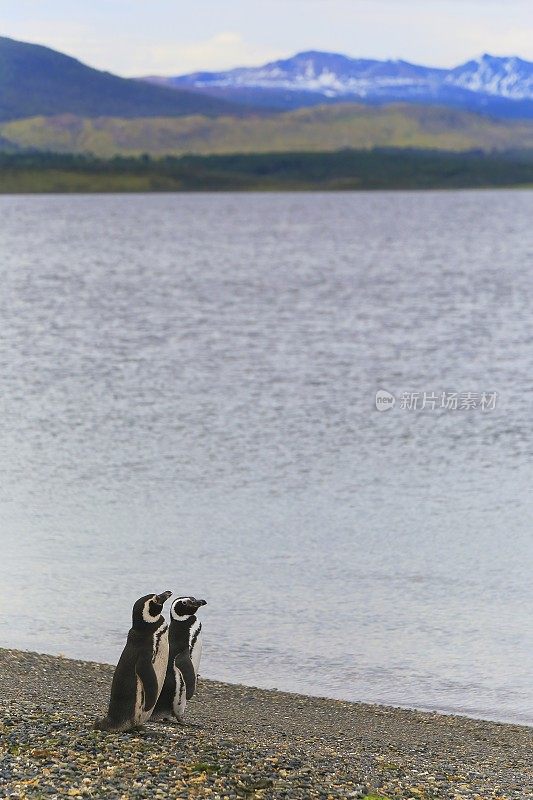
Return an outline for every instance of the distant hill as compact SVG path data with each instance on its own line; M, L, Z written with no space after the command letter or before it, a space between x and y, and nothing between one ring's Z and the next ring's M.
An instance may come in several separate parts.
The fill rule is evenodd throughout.
M0 152L13 152L30 149L92 154L103 157L143 154L161 155L331 151L347 148L400 147L466 151L475 148L483 151L533 148L533 64L517 59L500 59L486 56L450 71L402 62L353 59L336 54L311 51L261 67L156 80L156 84L120 77L91 68L70 57L41 46L0 38ZM466 97L465 104L484 108L486 100L514 109L495 118L453 107ZM518 110L531 110L530 119L501 119L519 115ZM387 99L398 96L403 101L390 104ZM163 80L175 88L157 85ZM277 112L265 107L278 105Z
M388 61L352 58L335 53L305 51L290 58L271 62L260 67L238 68L222 72L202 72L166 78L150 77L144 80L180 89L188 88L237 102L288 109L328 102L354 102L377 103L403 102L449 106L509 118L533 118L533 63L514 57L495 57L487 54L452 69L440 69L417 65L402 60Z
M69 113L85 116L145 117L162 116L171 117L195 114L212 115L233 113L237 110L242 114L242 107L236 107L222 99L213 98L187 89L175 91L170 89L120 77L91 68L72 58L45 47L21 42L0 36L0 120L22 119L39 115L51 115Z
M12 149L19 148L61 152L90 153L103 157L121 155L214 154L300 151L329 151L347 148L364 149L384 147L443 149L456 152L477 149L485 151L533 148L533 121L514 121L492 120L477 114L447 108L412 106L405 104L371 107L355 103L307 108L269 116L246 117L238 120L228 116L212 118L198 115L178 118L144 118L140 119L104 118L89 119L73 115L34 118L0 123L0 136Z

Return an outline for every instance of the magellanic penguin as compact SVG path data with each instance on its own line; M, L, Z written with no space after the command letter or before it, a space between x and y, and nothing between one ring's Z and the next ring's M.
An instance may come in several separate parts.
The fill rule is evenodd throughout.
M158 595L154 594L146 595L135 602L132 614L132 627L128 634L127 641L114 673L107 716L96 721L95 726L98 730L113 731L125 731L141 725L149 719L155 706L164 682L167 668L169 651L168 636L168 625L162 614L163 605L171 595L171 590Z
M207 604L205 600L199 600L193 597L181 597L173 602L171 609L171 619L169 633L169 660L164 685L153 713L153 718L162 720L174 717L183 724L186 704L195 693L202 649L202 626L195 614L200 607Z

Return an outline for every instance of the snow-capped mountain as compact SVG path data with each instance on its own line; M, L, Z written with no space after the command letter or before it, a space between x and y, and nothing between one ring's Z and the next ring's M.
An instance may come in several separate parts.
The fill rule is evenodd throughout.
M259 67L243 67L221 72L201 72L175 77L145 79L178 88L188 88L239 102L283 108L291 108L319 103L351 100L362 102L401 102L435 103L505 116L533 116L533 64L515 57L504 58L485 55L452 69L440 69L417 65L401 60L384 61L352 58L344 55L314 51L305 51L287 59L275 61Z
M504 97L516 100L533 99L533 63L515 57L499 58L485 54L479 58L468 62L448 72L444 80L445 84L463 88L473 92L479 92L494 96Z
M416 89L439 81L444 71L414 65L404 61L384 61L351 58L337 54L310 51L300 53L291 58L274 62L255 68L240 68L218 73L197 73L171 79L174 85L192 85L199 88L218 87L238 87L317 92L329 97L352 95L366 96L384 89L403 87Z

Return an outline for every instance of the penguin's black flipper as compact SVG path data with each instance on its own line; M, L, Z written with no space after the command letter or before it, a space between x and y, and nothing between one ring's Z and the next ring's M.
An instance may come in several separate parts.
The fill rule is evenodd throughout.
M190 700L195 693L196 685L196 676L193 664L189 652L188 648L175 655L174 663L175 669L179 670L183 679L185 686L186 699Z
M141 682L144 694L144 710L147 711L153 708L156 704L158 697L158 687L157 678L153 666L151 654L140 655L135 664L135 671L137 676Z

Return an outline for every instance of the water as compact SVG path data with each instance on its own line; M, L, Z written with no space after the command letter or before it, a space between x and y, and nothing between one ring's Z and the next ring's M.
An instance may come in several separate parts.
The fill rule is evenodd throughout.
M487 192L260 195L46 196L1 198L0 491L1 535L0 644L113 662L120 654L133 600L146 592L170 589L206 597L204 675L254 685L533 723L533 693L531 485L533 192ZM402 391L499 392L495 410L410 411L399 407ZM380 387L398 395L394 409L376 412L373 398Z

